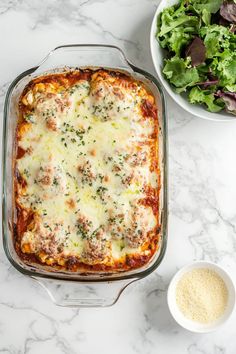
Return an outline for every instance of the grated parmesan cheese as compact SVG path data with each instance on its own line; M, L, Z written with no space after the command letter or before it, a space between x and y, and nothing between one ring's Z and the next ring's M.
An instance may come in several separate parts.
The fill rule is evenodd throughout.
M184 274L177 284L176 289L176 302L180 310L186 318L196 322L207 324L214 322L223 315L228 301L228 291L222 278L213 270L206 268L198 268Z

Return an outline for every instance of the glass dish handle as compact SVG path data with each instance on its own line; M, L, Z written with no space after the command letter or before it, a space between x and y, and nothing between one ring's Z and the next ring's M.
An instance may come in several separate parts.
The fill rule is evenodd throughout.
M70 281L54 280L32 277L35 280L45 289L51 299L56 305L66 307L104 307L113 305L119 298L121 294L126 287L137 279L132 279L120 280L109 282L76 282Z
M128 71L133 72L133 66L126 58L124 54L121 49L115 46L110 45L84 44L75 44L73 45L66 45L58 47L51 51L39 65L36 69L33 75L38 75L44 73L48 71L50 72L55 69L66 67L93 67L116 68L123 69Z

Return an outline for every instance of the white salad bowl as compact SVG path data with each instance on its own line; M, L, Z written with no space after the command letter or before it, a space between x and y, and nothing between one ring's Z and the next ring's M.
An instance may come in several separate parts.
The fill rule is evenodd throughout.
M162 72L164 60L166 56L166 51L162 49L156 37L157 29L157 21L158 17L162 11L166 8L178 3L180 0L161 0L158 6L155 14L153 20L151 28L150 37L150 43L152 58L158 77L160 81L168 93L174 100L175 102L188 112L200 118L217 121L236 121L236 117L235 116L224 111L218 113L214 113L207 111L205 107L199 104L193 105L188 102L186 94L177 94L165 78Z

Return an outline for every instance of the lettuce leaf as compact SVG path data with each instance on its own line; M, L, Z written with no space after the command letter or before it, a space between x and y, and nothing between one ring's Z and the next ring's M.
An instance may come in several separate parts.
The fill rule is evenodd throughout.
M224 86L228 85L232 85L236 84L236 53L230 53L230 54L222 58L220 58L217 68L218 70L218 74L221 80L221 85Z
M217 97L220 97L225 104L226 110L230 113L236 115L236 92L232 93L233 92L225 92L218 90L216 94Z
M236 24L236 3L233 1L224 1L220 8L220 15L226 20L230 23Z
M204 8L202 11L202 19L205 25L210 25L211 19L211 12Z
M192 66L196 66L200 65L204 63L206 58L206 48L204 43L200 37L196 36L193 40L187 47L185 51L186 56L191 58L191 62Z
M231 85L231 84L225 86L226 90L232 92L236 92L236 83L234 84Z
M178 28L176 28L172 31L167 43L169 50L173 51L176 55L180 56L183 49L193 38L193 36L190 31L190 33L186 33L186 29L182 27Z
M163 69L163 72L166 77L175 87L177 92L179 93L185 91L188 86L191 86L197 83L200 79L197 69L195 67L191 67L190 60L189 58L185 59L180 58L175 56L175 57L165 61L165 65Z
M222 0L191 0L190 2L196 11L201 11L206 10L210 13L212 13L214 14L219 10L222 3Z
M199 32L202 39L204 39L204 43L206 47L207 51L207 58L212 58L215 56L219 56L221 52L221 48L229 48L231 35L226 27L221 26L217 25L212 25L210 26L202 27Z
M194 16L189 17L191 16L184 15L184 14L176 18L174 18L167 16L163 16L166 14L163 12L161 20L162 20L162 24L160 28L160 31L158 35L160 37L164 36L166 34L171 31L175 28L181 25L187 26L190 27L195 27L198 25L199 21L198 22L198 17Z
M190 103L195 104L197 103L204 104L206 105L208 110L211 112L218 112L222 110L224 108L225 104L219 100L217 100L212 92L208 90L202 90L198 87L193 87L190 91L189 95L189 99Z

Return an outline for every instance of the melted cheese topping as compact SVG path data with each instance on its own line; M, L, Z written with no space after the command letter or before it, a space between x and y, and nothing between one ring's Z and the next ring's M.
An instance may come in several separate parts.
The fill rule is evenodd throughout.
M127 256L151 257L153 250L150 244L157 236L158 216L149 198L151 193L153 203L157 203L158 193L158 169L153 161L157 159L157 117L144 117L142 106L144 101L154 105L153 97L149 95L141 83L126 79L118 80L105 71L97 71L86 79L78 78L75 82L69 81L60 86L55 78L48 82L43 80L31 83L25 90L21 98L22 121L18 124L18 147L25 153L16 160L16 169L24 183L17 183L17 205L31 217L24 229L20 231L20 247L23 253L35 254L43 263L65 265L69 258L86 265L102 264L115 268L122 268L122 264L127 263Z

